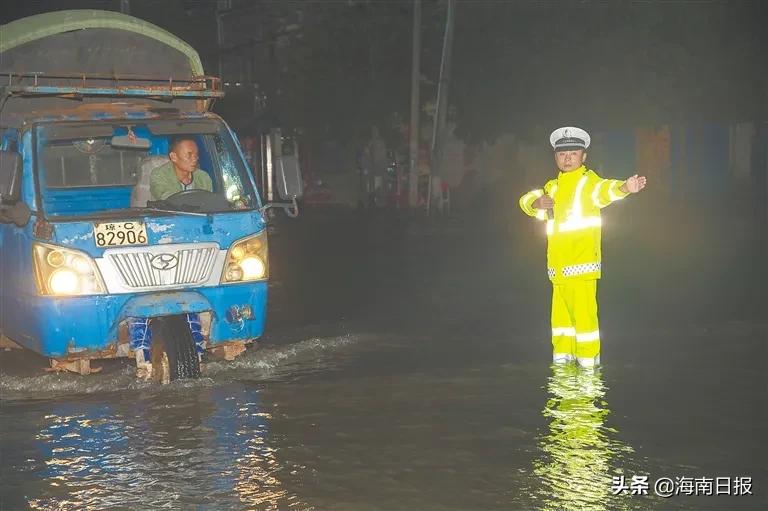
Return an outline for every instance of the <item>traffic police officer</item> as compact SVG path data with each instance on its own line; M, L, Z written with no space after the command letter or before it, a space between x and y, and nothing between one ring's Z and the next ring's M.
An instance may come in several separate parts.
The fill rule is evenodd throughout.
M597 281L601 275L601 209L618 200L642 190L646 184L646 177L634 175L625 181L603 178L584 166L591 137L585 130L574 127L565 127L555 130L549 138L555 153L555 161L559 170L557 178L550 180L541 188L530 191L520 198L520 206L525 213L546 223L548 243L547 254L548 274L553 286L551 318L554 363L563 363L576 360L580 366L592 367L600 363L600 341L596 295Z

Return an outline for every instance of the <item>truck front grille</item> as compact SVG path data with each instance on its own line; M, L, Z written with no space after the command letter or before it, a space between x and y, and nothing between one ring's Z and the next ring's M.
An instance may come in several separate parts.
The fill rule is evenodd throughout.
M217 247L191 248L174 250L168 247L169 251L137 251L113 253L108 255L109 259L116 269L121 281L124 286L135 289L168 286L199 284L208 280L213 269L218 251Z

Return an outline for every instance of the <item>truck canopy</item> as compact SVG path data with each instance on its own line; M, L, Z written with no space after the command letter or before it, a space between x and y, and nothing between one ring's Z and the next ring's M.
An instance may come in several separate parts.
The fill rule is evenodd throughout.
M209 107L207 99L223 96L214 78L205 77L198 53L187 43L170 33L148 22L120 13L96 10L65 10L42 14L14 21L0 27L0 84L3 100L9 99L0 113L2 125L8 125L11 118L29 117L34 112L46 116L55 115L56 111L72 109L72 98L84 103L114 103L116 97L145 111L153 102L168 109L170 101L178 111L201 111Z

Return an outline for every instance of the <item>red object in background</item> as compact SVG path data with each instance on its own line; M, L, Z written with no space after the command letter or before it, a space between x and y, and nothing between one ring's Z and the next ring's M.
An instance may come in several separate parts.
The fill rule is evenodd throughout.
M318 183L309 182L305 188L303 198L303 203L312 205L327 204L333 202L333 194L329 188L324 183L316 184Z

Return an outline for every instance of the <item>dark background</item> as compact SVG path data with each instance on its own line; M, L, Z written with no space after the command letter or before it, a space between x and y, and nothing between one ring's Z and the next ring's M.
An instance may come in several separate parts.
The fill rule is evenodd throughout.
M460 1L458 2L451 93L452 117L465 140L492 140L504 133L529 133L537 126L549 127L579 120L583 125L602 128L692 122L731 122L764 119L768 91L765 85L768 6L760 1L653 1L649 2L545 1ZM277 120L283 127L300 128L307 137L347 142L368 137L374 124L391 138L409 114L412 2L402 0L234 1L223 19L222 73L230 94L219 110L238 129L258 115ZM219 74L215 0L130 0L130 12L179 36L198 50L208 74ZM422 102L434 101L445 18L445 2L426 0L423 6ZM4 22L52 10L84 8L120 11L120 0L4 1L0 21Z

